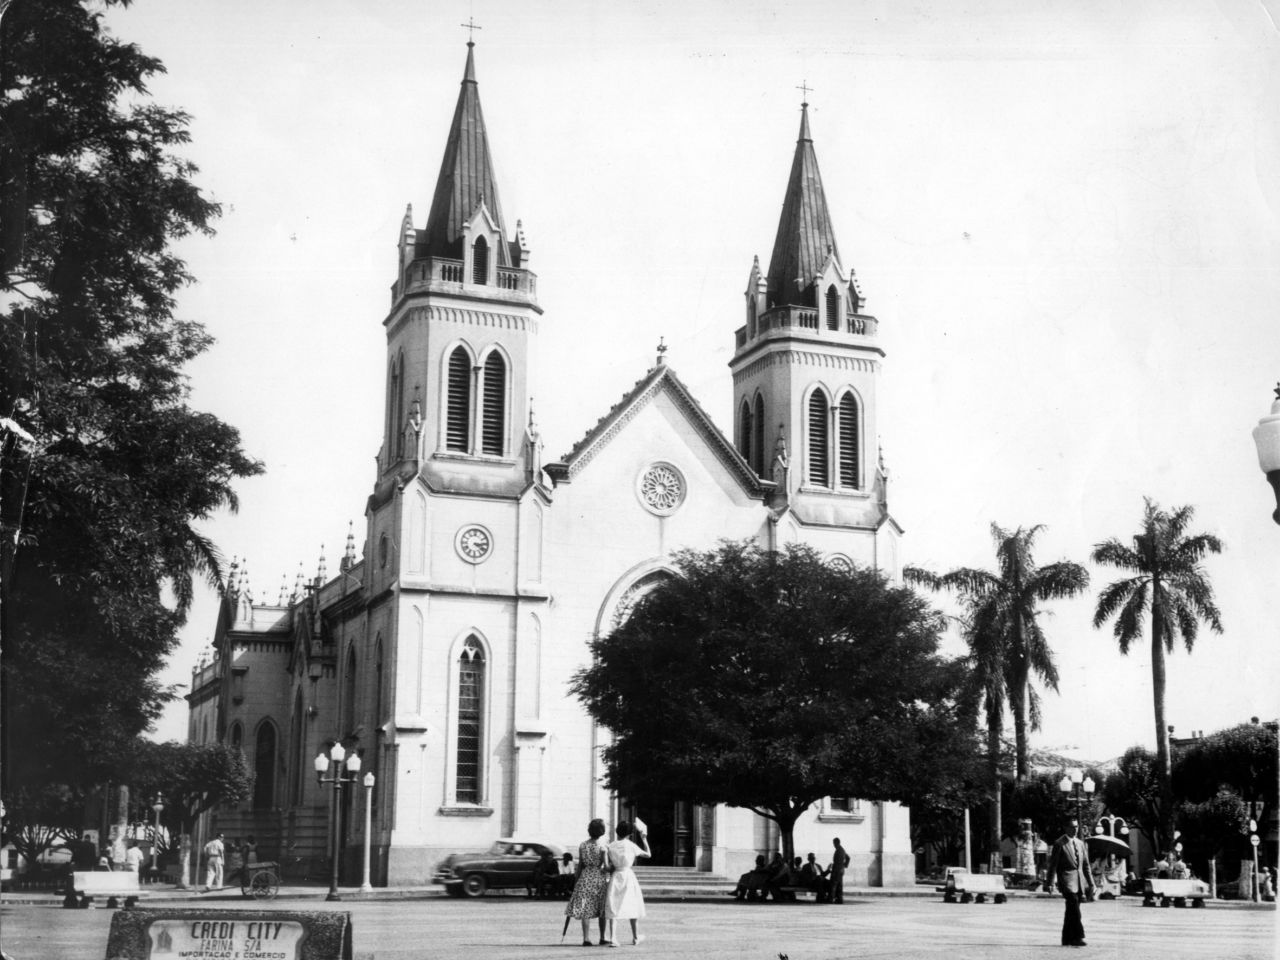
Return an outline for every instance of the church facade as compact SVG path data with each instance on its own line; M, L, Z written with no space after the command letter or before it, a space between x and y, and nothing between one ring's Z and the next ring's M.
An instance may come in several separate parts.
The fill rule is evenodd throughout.
M387 368L384 432L359 556L353 531L334 577L325 567L272 604L252 597L243 567L234 570L218 616L213 658L197 667L189 697L191 739L240 744L255 771L255 793L242 806L216 811L217 827L231 836L257 835L261 854L301 862L323 876L331 788L316 783L314 758L337 741L360 755L374 787L343 790L337 818L346 884L358 882L365 802L369 801L374 883L426 883L443 856L510 835L576 846L590 818L644 817L656 862L735 876L778 842L773 824L746 810L612 795L604 786L599 751L608 736L566 692L570 677L590 659L589 643L625 618L638 597L670 573L669 557L677 548L711 548L721 538L752 538L769 547L806 542L838 564L865 565L898 576L900 529L889 515L876 431L876 389L883 353L853 274L840 260L804 107L770 266L751 265L731 365L735 423L726 437L661 356L561 460L547 460L530 416L529 359L542 317L524 229L505 222L479 98L473 47L469 43L464 74L429 214L421 229L407 210L400 232L386 332ZM822 800L795 827L796 850L827 856L837 835L852 855L850 884L908 884L915 878L905 808L839 796Z

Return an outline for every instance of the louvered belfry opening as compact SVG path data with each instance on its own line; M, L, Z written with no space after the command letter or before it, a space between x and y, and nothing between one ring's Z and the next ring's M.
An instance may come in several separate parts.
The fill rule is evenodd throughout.
M764 445L764 402L762 397L757 395L755 402L755 411L752 419L753 433L752 442L753 466L758 476L764 475L766 457Z
M846 393L840 401L838 414L839 444L839 481L841 486L854 489L858 488L859 464L859 456L858 452L859 440L857 403L852 394Z
M474 638L468 638L459 660L459 689L457 723L456 801L462 803L479 803L481 799L482 708L484 696L485 664L483 652Z
M473 259L472 282L478 285L483 285L487 283L488 273L488 243L483 236L477 238L473 246Z
M826 397L819 391L815 391L811 396L808 403L808 483L824 487L830 484L828 457L829 445Z
M446 420L446 449L452 451L467 452L469 447L470 419L470 400L471 366L470 359L463 347L457 347L450 357L448 367L447 413Z
M504 450L505 426L506 365L501 354L494 350L485 361L483 375L482 453L502 456Z
M828 330L839 330L840 326L840 295L835 285L829 285L826 294L826 325Z

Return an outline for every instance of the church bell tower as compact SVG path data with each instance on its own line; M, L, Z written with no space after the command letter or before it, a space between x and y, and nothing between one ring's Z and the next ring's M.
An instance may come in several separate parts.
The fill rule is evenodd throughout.
M797 143L768 270L763 272L757 256L750 272L745 293L746 323L736 331L731 367L734 393L734 439L739 451L758 474L779 484L778 499L787 504L800 521L830 526L875 528L887 514L876 432L876 385L883 351L877 341L877 319L863 312L864 301L852 268L846 270L839 253L809 127L808 104L804 102Z
M536 299L536 276L529 268L529 248L520 222L508 239L475 75L474 43L469 42L463 79L425 227L415 228L411 207L406 210L398 237L396 278L391 290L391 309L384 323L387 334L387 384L384 441L378 461L379 485L419 473L434 492L515 496L537 470L535 444L528 435L531 343L541 311Z

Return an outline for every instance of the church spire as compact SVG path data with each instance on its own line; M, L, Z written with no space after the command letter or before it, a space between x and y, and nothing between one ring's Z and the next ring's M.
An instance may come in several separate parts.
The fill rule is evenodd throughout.
M795 305L816 305L815 293L809 289L826 265L829 255L839 260L838 250L809 128L808 105L806 101L802 106L800 130L768 272L768 306Z
M474 42L469 41L464 74L425 230L425 247L419 249L418 256L463 259L463 225L470 221L479 206L483 203L504 241L506 236L500 205L496 179L475 77ZM511 267L511 253L506 242L497 245L498 266Z

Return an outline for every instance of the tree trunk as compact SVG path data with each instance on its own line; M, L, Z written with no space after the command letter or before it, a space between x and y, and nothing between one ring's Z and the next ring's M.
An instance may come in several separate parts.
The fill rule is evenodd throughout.
M1152 590L1152 646L1151 650L1157 762L1158 774L1160 781L1160 805L1156 854L1161 856L1172 844L1172 788L1170 739L1165 712L1166 678L1165 651L1162 639L1164 611L1159 601L1159 583L1153 577Z
M177 885L179 889L190 889L191 885L189 882L191 874L192 846L192 840L190 834L184 831L180 836L179 844L180 856L180 867Z
M990 784L992 790L989 864L992 873L999 874L1002 869L1001 849L1002 829L1002 788L999 769L1001 717L998 712L988 718L988 740Z

